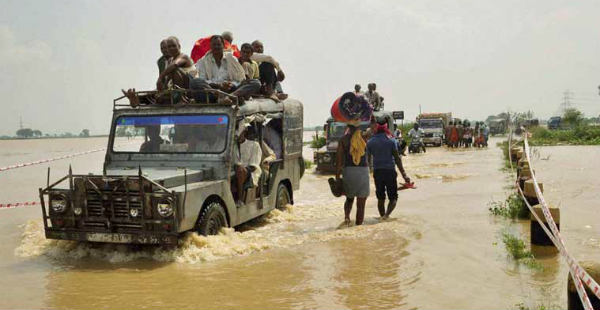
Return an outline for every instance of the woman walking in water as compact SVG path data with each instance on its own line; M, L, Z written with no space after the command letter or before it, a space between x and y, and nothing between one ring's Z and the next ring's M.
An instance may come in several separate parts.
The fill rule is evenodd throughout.
M363 224L366 200L370 193L369 174L369 170L366 153L366 142L362 132L357 126L359 124L347 124L348 128L347 132L340 140L338 144L336 167L336 181L340 180L340 174L342 174L342 179L346 200L344 205L345 223L349 227L351 223L350 216L355 197L357 199L356 225Z

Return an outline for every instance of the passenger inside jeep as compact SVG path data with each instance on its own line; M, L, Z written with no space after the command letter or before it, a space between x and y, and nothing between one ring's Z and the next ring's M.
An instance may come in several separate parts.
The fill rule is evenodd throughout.
M146 140L140 147L139 152L146 153L152 153L160 151L160 145L166 142L160 137L160 133L161 125L151 125L146 127L145 126Z
M253 192L256 197L260 196L260 187L259 185L262 174L268 172L269 163L276 158L272 150L264 143L259 143L260 140L257 127L259 124L250 125L245 123L241 129L238 129L238 136L233 148L234 156L234 160L235 174L231 186L234 197L238 205L245 201L249 188L257 188Z
M283 149L282 144L283 144L282 137L282 122L281 118L272 118L266 125L263 130L263 140L274 153L277 159L282 159L282 153Z

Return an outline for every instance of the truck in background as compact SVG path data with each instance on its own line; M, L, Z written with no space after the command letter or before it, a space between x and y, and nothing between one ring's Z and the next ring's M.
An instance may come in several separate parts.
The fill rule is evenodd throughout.
M555 130L560 129L561 117L559 116L554 116L556 117L552 117L548 120L547 125L548 129L553 130Z
M446 113L423 113L418 116L416 120L418 122L419 126L424 132L423 143L429 145L442 146L445 140L445 129L449 122L452 118L452 112Z
M487 123L488 126L490 131L490 135L494 135L505 134L507 130L507 120L503 118L497 117L488 120Z

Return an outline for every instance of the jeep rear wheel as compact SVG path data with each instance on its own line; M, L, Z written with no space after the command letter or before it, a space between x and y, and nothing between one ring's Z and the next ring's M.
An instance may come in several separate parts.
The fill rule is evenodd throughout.
M291 203L291 199L289 191L286 185L282 183L280 183L277 190L276 203L276 208L280 210L284 210L286 205Z
M210 203L204 207L200 215L196 226L196 230L199 234L207 236L208 235L217 235L222 228L227 226L227 221L225 212L223 207L220 203L215 201Z

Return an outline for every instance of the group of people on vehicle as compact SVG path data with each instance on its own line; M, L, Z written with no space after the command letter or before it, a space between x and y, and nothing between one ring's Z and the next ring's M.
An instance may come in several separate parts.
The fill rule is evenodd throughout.
M355 84L354 89L354 94L357 96L363 96L367 101L372 106L374 111L384 110L384 97L380 96L376 89L376 83L369 83L367 92L361 91L361 84Z
M213 102L218 99L210 90L218 90L236 96L242 102L252 97L265 97L270 98L278 102L287 98L281 87L281 82L285 79L285 75L279 63L271 56L264 54L264 47L262 42L258 40L242 44L240 50L233 42L233 34L227 31L220 35L214 35L199 39L192 50L191 57L181 51L181 46L178 38L172 36L160 41L161 56L157 61L159 72L156 84L156 89L158 93L155 97L141 96L136 93L135 88L121 91L129 99L132 106L136 106L143 103L166 102L165 97L161 97L161 91L166 90L179 89L188 90L175 100L183 102L190 98L198 102ZM225 97L223 102L228 103L229 98ZM169 103L173 98L169 97Z
M471 127L471 123L467 120L462 121L456 120L455 122L451 121L446 128L445 136L448 147L454 148L463 147L468 148L472 146L477 147L487 147L487 143L489 136L489 127L483 122L475 122L475 128Z

